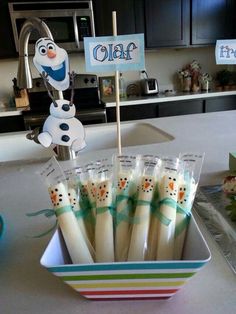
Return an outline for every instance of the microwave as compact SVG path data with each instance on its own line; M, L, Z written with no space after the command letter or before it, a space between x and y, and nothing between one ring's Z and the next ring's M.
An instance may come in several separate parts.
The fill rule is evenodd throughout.
M68 52L84 51L83 37L95 36L94 16L93 11L92 1L38 1L36 2L12 2L8 4L16 50L19 53L19 37L22 26L26 19L32 17L37 17L44 21L49 28L56 43L57 44ZM30 34L28 51L30 55L34 54L34 49L35 43L40 36L37 30L33 30Z

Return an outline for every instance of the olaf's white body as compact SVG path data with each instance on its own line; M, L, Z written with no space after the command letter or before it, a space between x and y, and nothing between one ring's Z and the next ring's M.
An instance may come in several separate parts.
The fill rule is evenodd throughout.
M78 119L74 117L75 113L75 105L71 104L66 100L61 99L56 101L50 105L50 115L46 120L43 126L43 131L39 134L38 139L41 144L45 147L48 147L52 144L67 146L71 146L73 150L78 151L82 149L86 146L85 141L85 135L84 128L82 124Z

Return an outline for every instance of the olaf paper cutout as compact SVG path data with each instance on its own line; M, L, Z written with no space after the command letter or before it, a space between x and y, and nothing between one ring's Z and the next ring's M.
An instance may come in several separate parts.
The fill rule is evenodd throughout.
M76 110L74 104L70 103L69 101L64 99L60 99L55 101L51 103L50 108L50 114L46 120L43 126L43 131L38 136L38 140L44 147L48 147L52 144L55 144L65 146L71 146L73 150L78 151L82 149L86 146L84 138L85 138L85 134L83 125L79 120L74 117Z
M33 59L33 62L39 73L45 72L47 76L49 84L53 86L56 89L61 91L66 90L69 86L70 82L69 77L69 64L67 52L63 49L57 46L55 42L48 38L40 38L35 45L35 55Z
M43 79L49 95L52 100L50 107L50 114L44 123L42 132L38 136L38 140L44 147L48 147L52 144L71 147L76 152L82 149L86 146L85 141L85 134L83 126L79 120L75 118L76 109L72 102L64 99L55 100L52 95L47 85L48 83L57 90L62 91L67 89L70 84L70 78L74 79L74 73L70 75L69 70L69 62L67 52L63 49L56 45L54 41L48 38L40 38L35 45L35 55L33 59L33 63L41 75Z

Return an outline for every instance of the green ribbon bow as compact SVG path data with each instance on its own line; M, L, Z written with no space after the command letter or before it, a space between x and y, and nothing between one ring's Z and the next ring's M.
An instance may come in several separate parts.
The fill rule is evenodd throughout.
M116 209L118 205L125 200L126 200L126 203L123 209L119 212L116 211L115 220L115 224L116 226L123 221L130 223L133 223L133 219L134 219L132 216L134 212L134 207L135 199L134 195L132 196L128 195L128 192L125 192L127 193L117 195L116 200Z
M72 209L70 205L69 205L53 210L55 209L44 209L31 213L27 213L26 216L31 217L40 216L38 215L43 215L48 218L49 218L55 215L57 217L58 217L64 213L72 211ZM57 219L56 221L52 227L47 230L46 231L34 236L31 237L35 238L40 238L50 233L56 229L58 224Z
M155 217L156 216L160 221L160 222L167 226L170 224L171 220L164 215L164 214L160 212L160 206L162 205L166 205L171 207L174 209L176 209L177 213L180 213L186 216L186 220L182 221L181 223L176 226L175 230L175 234L176 236L182 232L182 231L187 225L188 224L191 213L189 209L182 208L177 202L170 198L165 198L160 201L153 203L152 204L152 211Z
M109 206L100 207L96 208L96 213L99 214L106 213L104 212L109 211L112 216L115 217L115 207L113 204Z

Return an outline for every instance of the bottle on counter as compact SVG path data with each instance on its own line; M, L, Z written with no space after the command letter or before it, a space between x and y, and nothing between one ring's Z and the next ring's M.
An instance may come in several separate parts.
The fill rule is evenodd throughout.
M125 98L126 96L125 85L125 81L123 77L122 73L120 73L119 82L119 94L120 98Z

